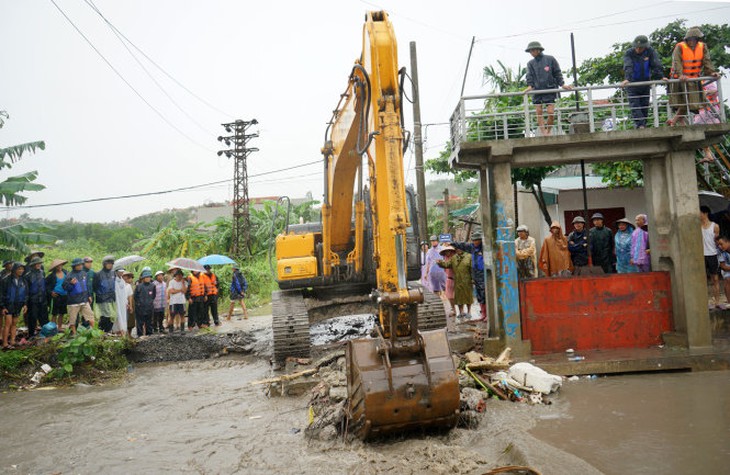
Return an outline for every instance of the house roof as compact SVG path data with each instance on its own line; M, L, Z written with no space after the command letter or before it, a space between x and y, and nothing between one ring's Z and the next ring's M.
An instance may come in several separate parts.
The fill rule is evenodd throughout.
M550 177L543 179L541 185L543 190L554 192L576 190L582 189L582 180L581 176L568 176L564 177ZM598 176L586 176L585 179L587 189L603 189L608 187L608 185L602 181L602 177Z

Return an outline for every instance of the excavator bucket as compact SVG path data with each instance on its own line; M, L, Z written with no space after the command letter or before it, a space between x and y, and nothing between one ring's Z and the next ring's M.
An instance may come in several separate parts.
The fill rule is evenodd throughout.
M433 428L451 428L456 425L459 414L460 395L457 374L450 351L445 329L420 332L423 340L423 350L418 354L396 356L391 353L384 353L378 349L379 339L360 339L350 341L347 346L346 357L348 367L349 423L348 432L362 439L366 439L412 429Z

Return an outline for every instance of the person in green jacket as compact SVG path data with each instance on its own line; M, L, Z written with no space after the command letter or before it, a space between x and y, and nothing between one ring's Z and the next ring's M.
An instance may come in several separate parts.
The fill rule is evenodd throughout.
M473 294L471 269L472 265L471 258L471 254L454 248L450 246L443 246L442 251L455 250L456 254L447 261L441 260L436 262L439 267L451 269L454 271L454 280L455 284L454 299L454 303L459 312L458 317L471 319L470 311L474 298Z
M589 240L593 265L601 267L606 274L613 272L614 249L614 241L612 233L610 229L604 226L604 216L598 212L593 214L591 218L593 225L589 232Z

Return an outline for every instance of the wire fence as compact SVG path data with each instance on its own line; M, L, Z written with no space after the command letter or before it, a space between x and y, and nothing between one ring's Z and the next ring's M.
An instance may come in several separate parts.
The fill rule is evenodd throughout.
M455 153L462 142L487 141L582 133L605 132L665 126L721 123L726 121L724 102L720 81L710 76L683 81L678 80L635 82L626 85L618 84L578 87L570 90L560 89L478 95L462 97L450 120L452 146Z

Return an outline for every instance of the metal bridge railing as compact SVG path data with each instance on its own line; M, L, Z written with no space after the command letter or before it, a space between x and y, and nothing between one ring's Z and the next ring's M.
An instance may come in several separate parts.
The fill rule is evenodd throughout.
M646 118L645 127L666 127L668 120L674 118L679 110L682 120L679 124L715 123L726 122L723 98L720 81L710 76L682 82L680 80L635 82L623 87L619 84L578 87L571 90L559 89L466 96L462 97L450 120L452 148L455 154L462 142L487 141L577 133L606 132L638 128L640 123L636 121L638 109L644 108ZM559 97L554 106L554 126L547 128L547 107L543 104L544 127L540 130L533 101L533 95L557 93ZM712 89L711 83L716 86L716 94ZM693 87L701 92L692 93ZM703 92L703 86L708 86L708 90Z

